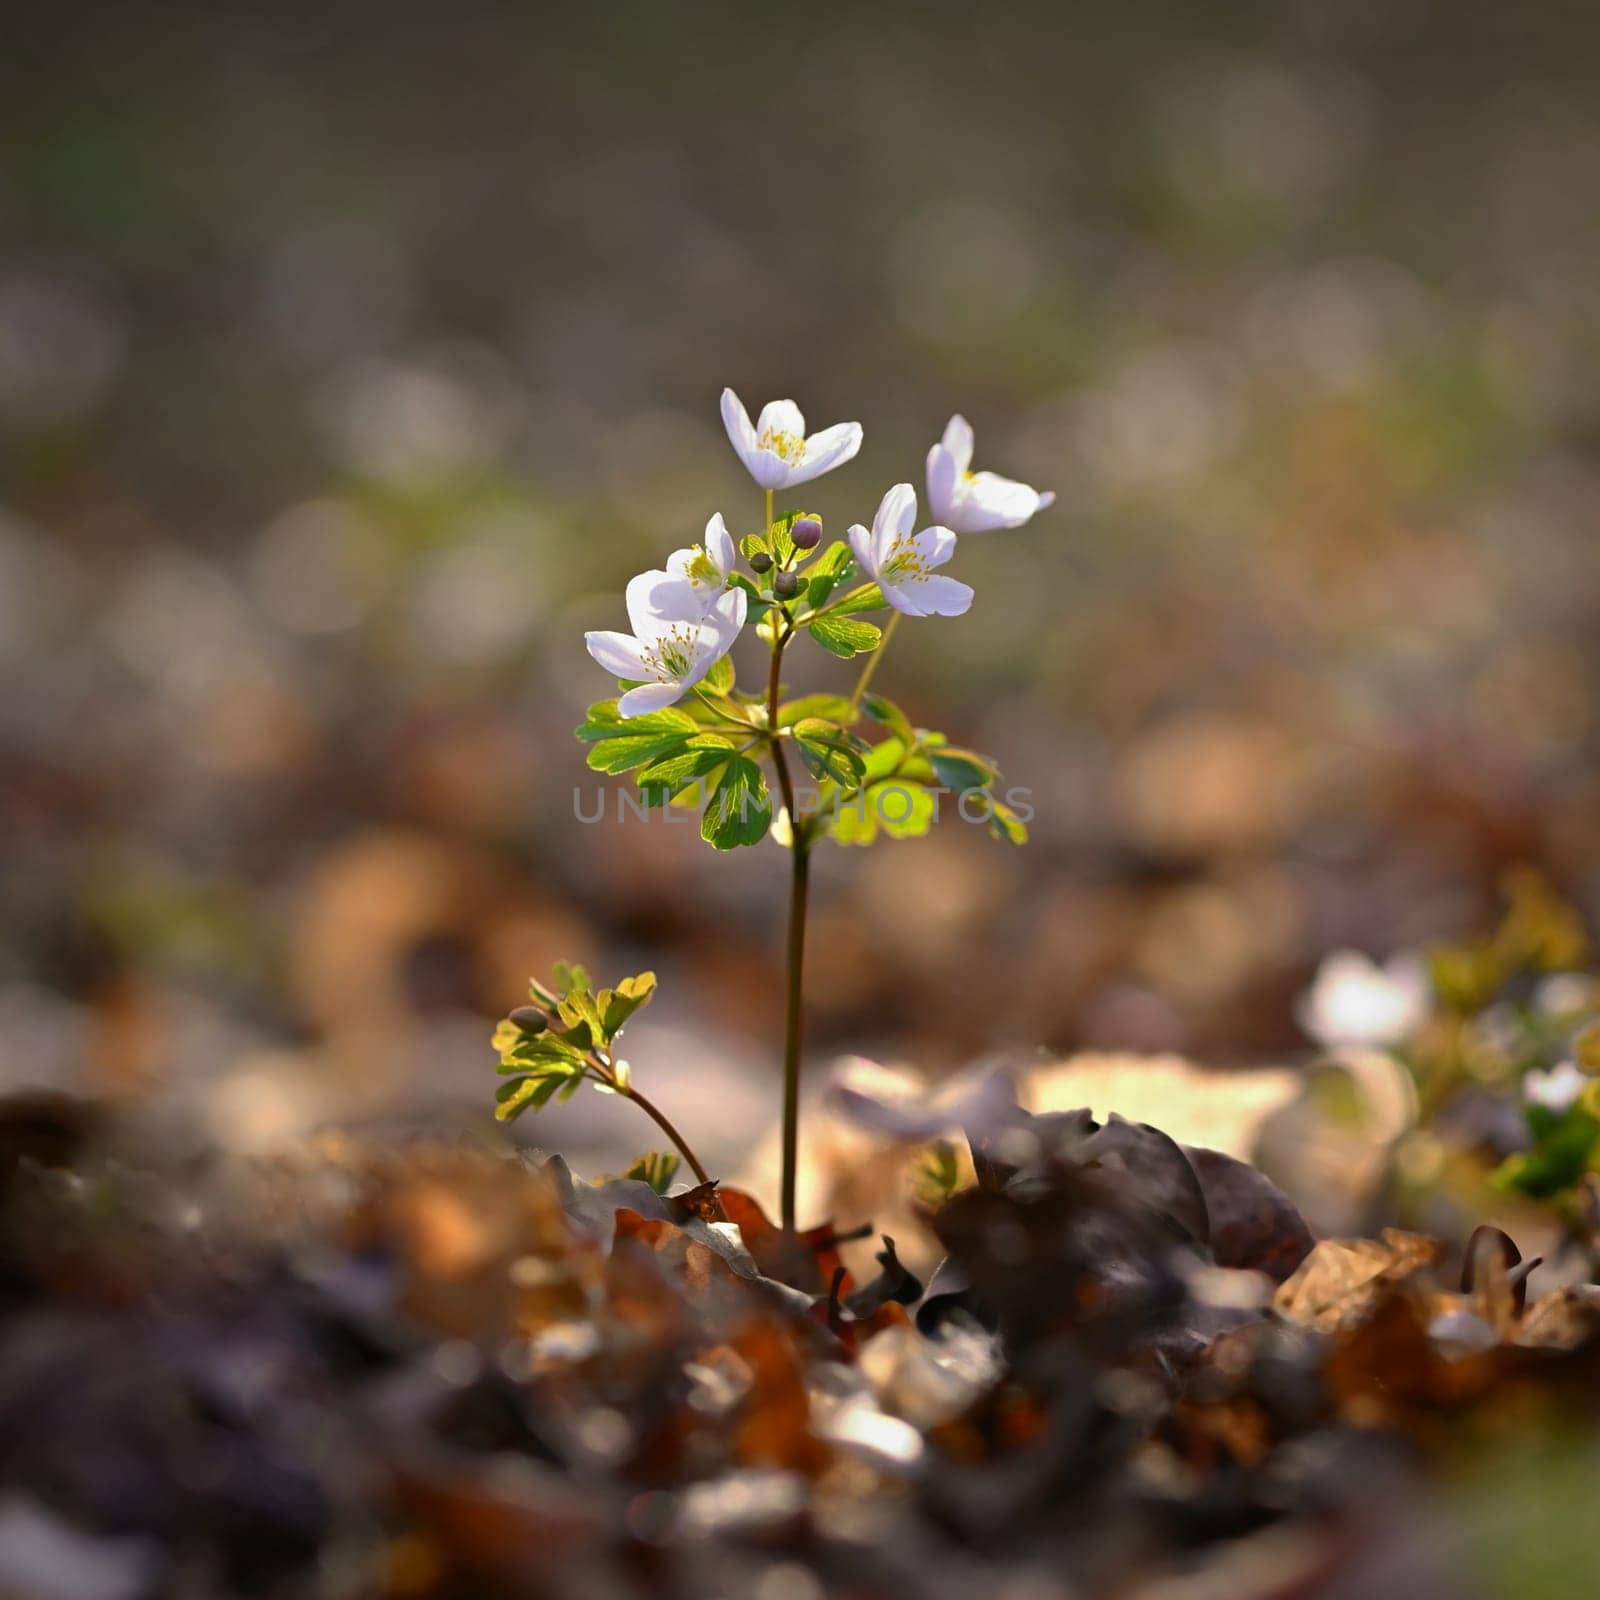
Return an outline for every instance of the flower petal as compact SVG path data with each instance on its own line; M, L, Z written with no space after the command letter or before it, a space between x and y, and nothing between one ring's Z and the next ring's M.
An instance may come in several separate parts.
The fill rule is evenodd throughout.
M920 617L925 614L914 592L920 585L885 581L880 578L878 582L885 601L890 607L907 616Z
M720 512L712 515L706 524L704 536L705 549L725 579L734 569L736 558L734 543Z
M748 466L756 445L756 432L751 423L746 408L730 386L722 391L720 404L722 417L728 438L736 452Z
M647 679L652 676L643 663L638 640L626 634L609 630L585 632L585 644L591 656L601 668L615 677L627 680Z
M872 538L875 564L880 568L888 559L890 550L898 537L910 531L916 515L916 493L910 484L902 483L892 486L883 496L875 514L872 526Z
M920 531L915 537L915 544L926 568L932 568L944 565L956 551L957 535L947 526L933 525Z
M930 514L940 523L949 523L956 504L960 475L953 453L942 443L935 443L928 453L926 467L926 483Z
M629 620L635 634L643 641L654 639L676 623L699 621L705 609L703 599L688 582L671 572L652 570L638 575L629 582L625 597Z
M770 401L762 410L756 426L757 437L770 432L789 434L802 441L806 435L803 415L793 399Z
M961 414L955 414L950 418L940 442L950 454L955 464L955 475L957 480L970 469L974 451L974 434L971 426Z
M805 442L805 450L800 462L789 474L788 485L793 486L810 481L854 458L863 443L863 427L858 421L834 425L811 436Z
M950 577L935 575L923 579L917 586L917 599L925 615L956 616L964 614L970 607L975 593L971 586Z
M848 527L846 539L856 562L863 576L872 581L877 581L878 567L872 534L864 525L855 524Z
M951 524L959 532L975 532L1017 527L1029 520L1040 507L1041 495L1029 485L984 471L971 479Z
M681 698L686 691L685 685L674 682L646 683L624 693L619 699L617 709L620 716L627 718L666 708Z
M744 625L747 617L748 597L744 588L732 588L720 595L708 611L705 618L705 624L717 631L718 635L726 639L718 653L725 653Z

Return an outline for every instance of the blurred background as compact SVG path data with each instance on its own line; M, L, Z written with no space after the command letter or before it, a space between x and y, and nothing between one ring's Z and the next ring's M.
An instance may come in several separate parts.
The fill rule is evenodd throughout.
M1507 865L1535 863L1592 918L1600 909L1600 386L1600 14L1590 4L1327 0L1221 6L1130 0L1098 7L28 6L10 18L0 89L0 1081L151 1100L187 1129L265 1148L327 1117L487 1117L491 1026L560 955L608 976L654 966L664 995L630 1033L631 1056L714 1163L742 1151L774 1109L784 859L774 847L714 858L687 829L575 822L573 789L595 790L570 729L609 686L581 648L584 628L621 626L624 579L698 536L710 511L751 527L760 501L721 433L717 392L797 399L813 427L859 418L864 451L802 496L836 534L909 478L955 409L977 427L979 464L1057 491L1058 505L1024 530L963 539L955 570L979 590L967 619L903 628L877 683L1033 791L1033 843L1016 852L965 826L820 861L811 951L810 1054L863 1050L944 1073L993 1050L1169 1049L1232 1064L1303 1053L1292 1002L1328 948L1392 949L1482 928ZM607 1158L639 1141L605 1102L581 1097L523 1135ZM847 686L852 668L808 651L811 687Z

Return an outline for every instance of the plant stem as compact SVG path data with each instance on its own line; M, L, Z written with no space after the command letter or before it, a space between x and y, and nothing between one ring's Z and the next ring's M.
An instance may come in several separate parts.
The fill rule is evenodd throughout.
M617 1092L620 1096L631 1100L652 1119L684 1158L702 1185L711 1181L708 1173L685 1140L665 1114L651 1101L630 1085L625 1088L617 1086Z
M878 642L862 671L850 699L852 713L857 710L877 667L893 636L902 613L895 609Z
M585 1064L598 1080L613 1090L618 1096L632 1101L653 1120L688 1164L701 1184L711 1182L708 1172L687 1142L664 1112L629 1082L625 1085L619 1081L613 1068L596 1049L586 1052ZM535 980L530 986L540 1004L553 1013L559 1008L559 996Z
M793 828L791 897L786 960L785 1038L781 1202L781 1228L790 1237L796 1232L796 1187L797 1183L803 967L807 909L810 845L803 830Z
M803 967L809 873L810 841L796 808L795 795L784 747L778 737L781 661L788 634L775 631L767 696L768 726L775 772L790 824L792 876L786 957L783 1114L780 1227L790 1237L796 1232L796 1198L802 1018Z

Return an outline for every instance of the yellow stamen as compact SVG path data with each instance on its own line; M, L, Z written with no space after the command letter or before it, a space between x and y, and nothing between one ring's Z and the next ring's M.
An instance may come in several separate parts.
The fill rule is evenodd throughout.
M801 436L788 432L769 428L761 433L757 442L758 448L776 455L788 466L796 465L803 459L805 452L805 441Z
M916 543L914 535L898 535L891 546L886 561L882 564L881 577L897 582L925 580L929 574L925 559Z
M698 630L690 624L678 623L648 646L641 650L642 661L649 671L661 681L673 681L682 678L690 670L698 656Z

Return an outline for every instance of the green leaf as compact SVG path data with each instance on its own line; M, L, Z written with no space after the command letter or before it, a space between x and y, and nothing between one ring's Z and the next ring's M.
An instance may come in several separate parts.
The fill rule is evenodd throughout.
M829 616L846 616L863 611L883 609L887 604L878 585L874 582L852 592L832 606Z
M848 697L836 694L818 693L798 698L779 707L778 723L780 727L791 726L802 719L815 717L846 725L856 720L856 713L852 708Z
M687 739L702 731L700 725L686 712L673 708L607 723L594 721L591 707L591 720L577 730L578 737L594 741L586 762L594 770L617 774L659 759L680 749Z
M862 708L869 717L881 724L908 749L916 742L916 734L908 719L897 705L883 697L875 694L869 694L862 700Z
M615 988L601 990L597 998L605 1038L608 1044L634 1013L650 1002L658 982L652 970L621 980Z
M831 614L808 623L811 634L818 644L836 656L847 659L875 648L881 638L880 630L873 625L849 620Z
M558 1013L569 1035L575 1035L580 1028L588 1028L588 1043L603 1040L604 1032L599 1010L594 997L587 987L575 988L560 1001Z
M747 622L751 624L759 623L766 615L771 608L770 602L762 598L760 591L753 582L742 574L732 574L731 582L745 592L747 597Z
M714 695L726 695L731 693L735 684L735 668L730 656L724 655L710 668L702 681L705 687Z
M957 794L988 788L995 780L997 772L994 764L969 751L945 747L929 750L928 759L940 783Z
M793 735L802 760L815 778L830 780L846 791L859 787L865 768L861 745L836 724L814 717L800 719L793 727Z
M548 1034L526 1041L503 1053L498 1071L503 1075L525 1072L531 1070L563 1070L584 1065L584 1051L564 1036Z
M818 607L825 603L839 582L844 580L851 568L852 554L849 545L842 541L835 541L817 558L810 573L809 598L812 605Z
M637 774L637 781L647 805L663 805L721 766L734 748L733 740L719 734L703 733L691 739L679 752L651 764Z
M586 968L578 963L570 963L559 959L554 965L552 970L558 993L564 995L575 989L588 989L592 985ZM538 999L537 994L531 998Z
M741 554L747 559L762 553L771 554L766 535L758 533L744 536L740 538L738 546Z
M626 1170L623 1177L645 1182L658 1194L665 1195L681 1165L680 1157L676 1153L659 1151L649 1153L637 1159Z
M767 540L770 551L779 567L787 565L796 552L790 532L795 522L812 513L796 510L779 514L773 521L768 531Z
M937 1139L925 1149L916 1169L915 1180L919 1198L925 1204L941 1204L953 1195L960 1181L961 1173L959 1158L954 1144L945 1139Z
M992 800L992 811L985 824L991 834L1004 842L1020 846L1028 841L1028 829L1012 809L997 800Z
M895 776L872 783L854 795L839 801L829 820L829 832L836 841L845 845L870 845L880 832L896 840L927 834L937 812L937 798L920 785Z
M712 794L702 818L701 836L719 850L758 843L767 833L771 820L771 807L764 777L755 762L743 755L732 759Z

